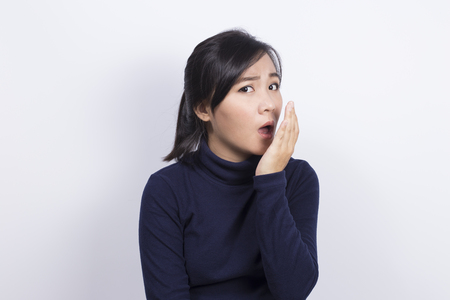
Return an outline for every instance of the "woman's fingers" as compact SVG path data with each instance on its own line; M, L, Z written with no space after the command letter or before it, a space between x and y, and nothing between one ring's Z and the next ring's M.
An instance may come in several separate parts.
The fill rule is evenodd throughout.
M294 106L294 104L291 100L286 106L284 121L282 122L288 122L288 123L283 133L283 139L281 147L286 151L292 155L298 136L298 121L296 116ZM280 130L282 127L280 125Z
M287 126L289 125L289 121L285 119L286 120L283 120L276 134L274 143L281 143L283 140L286 134Z
M297 119L294 108L294 103L291 101L286 105L285 112L284 120L283 120L272 144L272 147L277 149L283 155L287 155L291 156L294 150L295 144L297 140L298 134L298 124Z
M290 147L294 148L297 141L299 132L298 121L294 108L292 108L292 109L290 112L290 116L291 120L290 120L292 125L292 129L290 137Z
M284 119L280 125L272 143L264 154L259 163L255 172L255 175L260 175L282 171L286 166L294 151L295 145L298 135L298 126L294 108L293 102L289 102L286 106Z

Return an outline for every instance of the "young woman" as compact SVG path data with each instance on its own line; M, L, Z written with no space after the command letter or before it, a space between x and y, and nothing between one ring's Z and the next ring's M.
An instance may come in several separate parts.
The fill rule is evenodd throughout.
M195 48L186 65L184 92L180 103L174 148L165 161L176 159L176 163L162 169L151 176L144 190L141 207L139 235L142 266L147 299L306 299L316 283L318 276L316 233L319 191L317 175L306 161L291 159L298 136L298 124L293 103L287 103L284 119L275 135L275 130L282 107L282 98L280 93L281 67L277 51L243 31L232 30L220 33L202 42Z

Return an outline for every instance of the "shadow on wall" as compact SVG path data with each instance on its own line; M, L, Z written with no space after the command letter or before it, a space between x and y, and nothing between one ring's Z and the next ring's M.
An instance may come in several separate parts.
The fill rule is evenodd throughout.
M144 299L144 292L141 271L138 244L138 221L141 195L147 180L151 174L166 164L160 160L168 151L173 141L178 104L182 91L183 65L176 66L163 59L158 61L137 61L132 64L115 67L96 83L91 98L96 100L90 104L88 113L89 131L87 142L91 164L86 172L90 174L90 181L79 187L84 190L81 194L90 199L74 220L72 225L77 232L78 241L72 242L77 245L81 255L74 263L83 265L79 270L76 281L79 296L83 299Z
M365 169L363 164L360 164L347 153L340 152L338 147L333 147L318 140L310 138L304 141L305 150L314 162L313 166L318 174L321 188L318 231L318 245L320 274L318 284L310 296L311 300L328 298L330 289L339 290L339 298L346 299L364 299L368 292L380 286L384 287L376 293L377 297L385 295L385 299L395 299L402 270L398 270L390 248L396 243L394 234L391 229L395 224L395 220L387 212L383 197L377 182L370 177L370 170Z

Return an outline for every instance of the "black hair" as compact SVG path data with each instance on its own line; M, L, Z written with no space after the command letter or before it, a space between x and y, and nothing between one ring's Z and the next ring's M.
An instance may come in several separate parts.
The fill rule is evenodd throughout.
M220 33L207 39L196 46L189 58L185 67L184 88L179 108L176 131L174 146L171 152L165 157L163 161L181 160L197 148L202 137L207 139L206 124L195 114L195 109L202 103L210 106L212 112L226 96L243 72L255 63L266 54L270 56L281 79L281 61L277 52L269 45L258 40L248 33L242 30L228 30Z

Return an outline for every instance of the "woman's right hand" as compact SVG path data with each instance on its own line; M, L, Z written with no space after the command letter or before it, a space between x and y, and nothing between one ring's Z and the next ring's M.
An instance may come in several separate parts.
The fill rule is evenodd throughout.
M280 126L280 127L276 134L272 143L262 157L256 169L255 176L279 172L281 172L285 168L294 151L296 142L298 138L299 130L298 122L294 107L294 104L291 100L286 106L284 119Z

